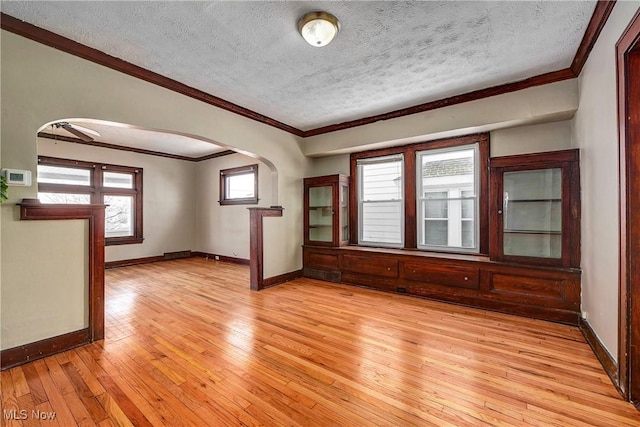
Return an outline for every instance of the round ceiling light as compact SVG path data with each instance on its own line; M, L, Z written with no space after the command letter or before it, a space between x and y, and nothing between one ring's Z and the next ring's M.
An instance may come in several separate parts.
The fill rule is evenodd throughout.
M311 45L317 47L321 47L326 45L331 42L338 32L340 26L337 18L334 16L326 12L310 12L301 17L298 22L298 29L303 38Z

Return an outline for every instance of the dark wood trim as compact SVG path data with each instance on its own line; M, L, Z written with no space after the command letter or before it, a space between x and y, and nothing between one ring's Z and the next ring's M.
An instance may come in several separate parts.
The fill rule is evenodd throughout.
M97 141L84 141L78 138L52 134L43 132L39 132L37 136L42 138L67 142L93 146L101 148L110 149L141 154L163 157L172 159L189 161L194 162L198 162L224 156L232 154L236 154L236 152L231 150L226 150L198 157L191 157L161 152L150 150L124 146Z
M393 147L356 152L350 155L350 170L351 186L349 206L349 217L351 232L350 244L358 245L358 183L357 160L399 154L403 154L404 160L404 210L405 220L404 249L417 249L417 223L416 182L417 177L416 166L416 152L467 145L478 143L479 149L479 195L478 199L479 207L479 221L480 233L478 249L479 254L488 254L489 248L489 190L489 173L490 137L488 133L475 134L441 139Z
M218 261L238 264L243 265L250 265L250 260L248 259L233 257L217 254L209 253L198 251L193 251L191 256L198 257Z
M86 219L89 223L88 243L89 249L89 264L88 268L89 280L89 341L96 341L104 338L104 279L105 259L104 255L105 241L104 233L105 221L105 205L64 205L42 204L36 199L25 199L17 205L20 205L20 220L59 220Z
M573 325L578 325L580 313L581 289L579 269L550 267L497 262L485 256L437 253L403 249L374 248L354 246L331 247L303 246L303 274L308 277L431 299Z
M204 161L233 154L237 154L237 152L232 150L227 150L219 152L218 152L199 157L195 158L191 160L197 162Z
M317 128L305 131L303 137L309 137L332 132L365 125L381 121L393 119L413 114L425 112L459 104L517 91L529 88L571 79L577 77L569 68L536 76L519 81L482 89L443 99L437 100L414 106L372 116Z
M637 77L640 73L640 9L632 19L616 44L617 87L619 151L619 228L620 255L619 260L619 337L618 346L619 386L626 398L631 401L640 401L640 332L637 326L640 322L640 275L638 247L640 240L640 218L637 212L637 207L640 202L640 149L640 87ZM633 79L630 75L630 69L633 65Z
M260 290L264 288L263 269L263 217L281 217L283 213L283 207L272 207L270 208L248 208L250 212L250 286L251 290Z
M56 49L121 72L212 105L277 128L303 138L355 127L432 110L494 96L574 78L578 76L614 5L614 1L599 1L571 65L567 68L496 86L482 89L389 112L341 123L324 126L304 131L265 116L207 93L122 60L49 31L25 22L4 13L0 13L0 25L2 29Z
M83 161L72 159L65 159L43 156L38 156L38 164L67 167L89 170L91 186L42 183L38 183L38 192L68 193L79 193L90 194L92 204L101 204L106 196L125 196L132 197L133 201L134 232L132 236L105 237L106 246L132 244L139 244L144 241L143 234L143 169L138 167L125 166ZM104 171L110 171L131 174L133 181L133 188L129 189L103 186Z
M575 76L578 76L581 72L583 67L587 60L589 55L608 19L615 5L616 0L608 1L599 0L596 5L590 21L569 69L570 69Z
M105 262L105 268L108 269L123 267L143 264L152 263L163 261L166 259L162 256L153 256L147 257L130 259L111 261Z
M302 270L297 270L291 272L268 278L263 280L263 289L279 285L280 284L297 279L303 276Z
M173 91L200 101L245 117L274 127L301 137L303 132L293 127L225 100L133 64L49 31L28 23L1 12L0 17L0 27L5 30L45 45L131 76Z
M303 224L304 236L303 241L305 245L332 246L338 246L348 244L349 238L343 240L342 235L342 228L346 220L349 225L347 218L343 218L341 206L341 191L346 186L348 195L347 204L350 204L349 193L349 177L341 174L333 174L324 176L308 177L303 179ZM330 187L332 192L331 204L332 214L332 219L331 223L332 229L332 236L331 241L318 241L310 239L310 214L311 210L310 205L310 188Z
M613 357L605 347L595 333L588 321L580 317L579 328L586 341L590 346L607 374L620 393L623 395L622 391L619 387L618 374L618 365Z
M258 190L259 190L258 180L259 166L258 164L253 164L220 170L219 185L219 205L240 205L257 204L259 200ZM247 174L252 172L254 176L254 196L249 198L235 199L226 199L226 179L236 175Z
M490 174L491 222L489 226L490 242L489 252L492 260L538 265L544 265L571 268L579 268L581 259L580 254L580 186L579 163L579 150L575 149L490 158ZM549 168L558 168L562 170L562 241L561 258L543 258L509 255L504 255L503 244L503 215L499 214L503 209L503 176L506 172L546 169Z
M29 362L46 357L86 344L90 342L90 330L88 328L80 330L22 345L1 351L0 356L0 366L2 370L8 369Z

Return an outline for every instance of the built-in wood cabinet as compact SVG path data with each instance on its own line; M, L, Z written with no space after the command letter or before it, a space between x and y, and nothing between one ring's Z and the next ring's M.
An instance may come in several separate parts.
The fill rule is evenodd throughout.
M304 178L304 239L305 245L331 246L339 246L347 244L349 239L348 209L349 191L349 177L342 175L332 175L308 178Z
M348 245L347 206L348 178L340 175L305 179L305 244L303 250L303 275L308 277L416 296L569 324L578 324L580 316L581 275L580 268L580 212L579 159L577 149L552 152L494 158L490 160L490 181L488 212L489 255L452 254L406 249L378 248Z
M491 204L490 220L493 239L490 242L490 254L492 260L538 265L544 265L579 268L580 262L580 217L579 164L578 149L495 158L490 160Z
M429 252L372 248L353 246L333 247L303 246L304 265L303 276L391 292L400 293L547 320L577 325L580 317L580 270L576 269L515 264L491 261L489 257L470 255L451 255Z

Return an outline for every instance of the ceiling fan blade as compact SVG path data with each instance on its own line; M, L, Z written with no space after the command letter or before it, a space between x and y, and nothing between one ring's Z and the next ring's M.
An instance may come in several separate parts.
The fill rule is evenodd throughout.
M76 136L86 142L90 142L94 140L95 139L81 131L76 129L73 126L69 125L63 125L62 128Z
M100 137L101 135L98 131L81 126L76 124L70 123L69 122L69 126L77 130L89 135L93 137Z
M57 128L62 128L86 142L90 142L94 140L94 138L88 134L91 134L99 137L100 135L98 132L84 127L72 124L68 122L59 122L52 124Z

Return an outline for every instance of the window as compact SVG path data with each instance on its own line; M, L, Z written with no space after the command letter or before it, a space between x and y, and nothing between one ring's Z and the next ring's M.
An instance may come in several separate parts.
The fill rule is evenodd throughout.
M358 229L352 232L350 241L361 245L452 252L487 254L489 245L488 226L488 176L489 142L487 133L351 154L351 172L357 187L351 197L352 220L357 220Z
M418 247L422 249L440 250L444 249L477 252L478 221L477 182L477 162L478 144L463 146L417 152L417 163L418 225Z
M403 193L403 155L397 155L358 160L359 189L359 201L358 206L360 222L358 244L401 247L403 243L404 212Z
M142 243L142 168L137 168L44 157L40 157L38 167L38 198L43 203L74 204L103 204L108 205L105 210L105 236L107 245Z
M222 170L220 172L220 197L219 204L224 205L253 204L258 204L258 164L245 166Z

